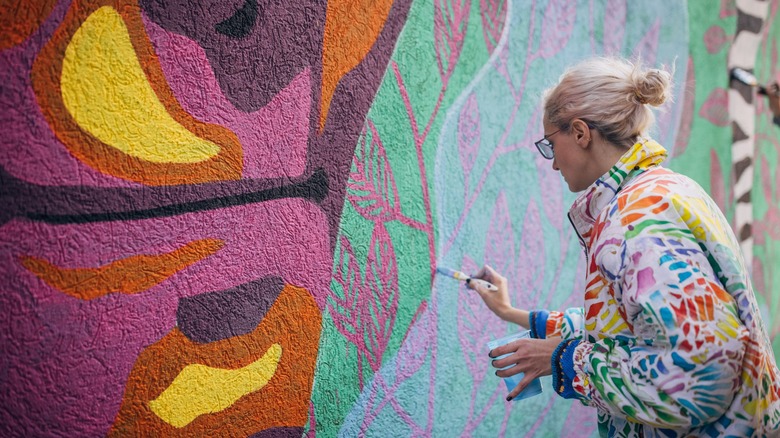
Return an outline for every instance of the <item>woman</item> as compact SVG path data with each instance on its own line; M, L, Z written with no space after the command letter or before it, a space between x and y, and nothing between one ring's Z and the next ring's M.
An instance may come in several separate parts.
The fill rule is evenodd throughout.
M544 97L544 137L535 144L539 151L563 176L572 192L580 192L568 215L585 251L587 271L584 308L561 312L538 310L529 312L510 306L507 280L486 265L476 276L497 285L498 293L476 288L488 307L501 318L530 329L532 337L491 350L490 357L513 354L492 364L495 368L512 367L495 373L502 378L524 371L525 377L506 399L514 398L534 378L552 374L554 390L566 398L575 398L597 409L601 436L780 436L780 375L735 236L713 200L692 180L659 166L666 157L665 148L645 136L655 119L649 107L662 105L670 96L671 77L668 72L636 66L624 60L597 58L573 66Z

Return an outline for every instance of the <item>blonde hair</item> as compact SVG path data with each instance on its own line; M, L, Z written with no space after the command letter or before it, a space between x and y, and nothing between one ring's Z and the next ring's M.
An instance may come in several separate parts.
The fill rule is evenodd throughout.
M544 93L544 113L548 122L568 133L572 119L578 118L587 122L591 128L595 128L608 141L618 146L628 148L636 142L638 137L646 136L656 120L650 106L658 107L671 98L671 74L664 70L643 68L640 61L633 63L627 60L615 58L590 58L568 69L561 77L558 84Z

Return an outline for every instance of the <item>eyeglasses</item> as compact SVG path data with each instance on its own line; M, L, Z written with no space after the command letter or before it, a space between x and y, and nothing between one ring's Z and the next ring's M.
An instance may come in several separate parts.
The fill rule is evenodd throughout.
M560 129L548 135L545 135L542 139L535 142L534 143L541 155L546 159L550 160L554 158L554 149L553 143L549 142L549 138L558 133Z

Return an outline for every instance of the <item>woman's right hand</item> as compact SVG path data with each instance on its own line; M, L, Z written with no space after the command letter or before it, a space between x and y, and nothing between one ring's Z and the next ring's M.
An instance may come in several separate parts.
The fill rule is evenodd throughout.
M488 308L500 318L506 321L513 322L526 328L529 328L529 315L527 311L514 308L511 304L508 292L508 288L507 279L501 275L489 266L485 264L477 274L471 276L472 278L481 279L493 284L499 289L495 292L487 289L475 282L469 282L468 287L476 291L484 301Z

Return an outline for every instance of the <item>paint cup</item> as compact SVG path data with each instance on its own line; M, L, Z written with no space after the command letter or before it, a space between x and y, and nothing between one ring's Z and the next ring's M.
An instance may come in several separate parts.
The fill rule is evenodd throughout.
M487 343L487 347L491 350L500 346L505 345L519 339L530 337L530 330L525 330L520 332L509 335L499 339L493 340ZM543 391L540 379L538 378L532 381L521 393L511 400L514 401L531 397L539 394ZM503 379L509 392L510 392L519 384L525 373L520 373ZM510 355L506 354L490 360L497 360ZM510 367L505 367L505 369Z

